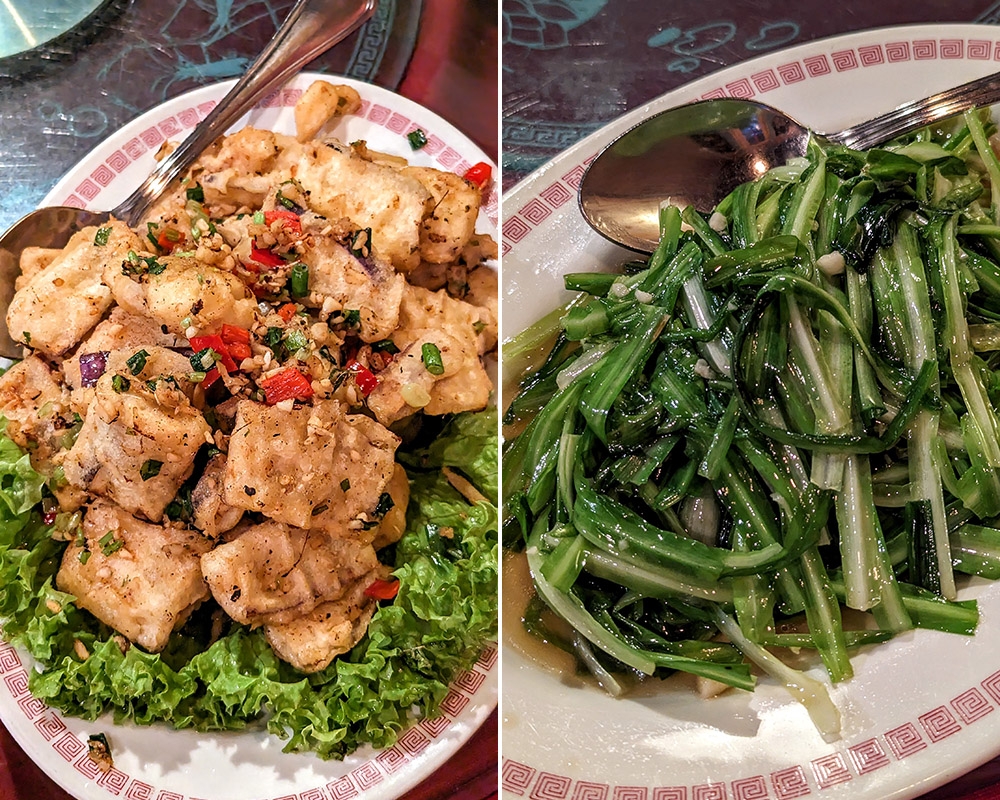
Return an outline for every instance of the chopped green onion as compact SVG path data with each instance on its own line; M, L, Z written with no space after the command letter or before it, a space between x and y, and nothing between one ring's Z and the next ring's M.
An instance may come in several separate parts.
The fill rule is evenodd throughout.
M290 273L289 290L292 297L298 298L307 296L309 293L309 268L306 264L299 262L293 266Z
M424 147L428 142L427 136L423 130L418 128L406 134L408 141L412 150L416 151Z
M115 538L114 531L109 530L98 542L104 555L109 556L121 549L124 545L124 540Z
M133 376L139 375L145 367L149 354L145 349L142 349L133 354L126 362L127 367Z
M400 351L396 344L390 339L387 339L375 342L370 345L372 352L383 352L392 355L398 354Z
M189 361L193 370L197 372L210 370L221 357L210 347L207 347L189 357Z
M436 344L428 342L423 344L421 350L422 361L427 371L434 375L440 375L444 373L445 369L442 360L442 356L440 350Z

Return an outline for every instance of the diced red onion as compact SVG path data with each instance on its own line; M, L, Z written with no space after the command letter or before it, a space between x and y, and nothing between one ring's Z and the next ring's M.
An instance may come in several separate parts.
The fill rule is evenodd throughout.
M101 352L91 353L81 355L79 360L81 377L81 385L86 388L95 386L98 380L104 373L107 367L107 359L109 354L106 350Z

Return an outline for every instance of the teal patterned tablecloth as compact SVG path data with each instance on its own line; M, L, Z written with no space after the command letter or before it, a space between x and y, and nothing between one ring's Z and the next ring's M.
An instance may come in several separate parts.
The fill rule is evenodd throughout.
M146 110L184 91L241 74L294 5L289 0L107 0L91 4L99 10L68 32L24 53L0 59L0 231L34 208L60 176L104 138ZM317 60L311 68L396 88L413 52L423 0L380 0L374 17L346 41ZM19 36L11 10L30 6L25 0L11 0L0 5L0 35ZM30 5L51 10L53 3L32 0ZM29 24L33 19L24 11L21 20Z

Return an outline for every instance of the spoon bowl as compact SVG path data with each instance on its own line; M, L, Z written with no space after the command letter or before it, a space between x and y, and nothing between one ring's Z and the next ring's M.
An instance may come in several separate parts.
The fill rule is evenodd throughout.
M805 154L811 136L863 150L975 107L987 106L1000 101L1000 72L898 107L878 117L834 133L816 133L776 108L752 100L729 98L700 101L663 111L637 124L606 146L590 165L581 182L578 197L583 216L596 231L612 241L636 251L651 253L659 240L658 212L663 203L709 212L736 187Z
M810 131L782 112L757 102L730 98L698 102L661 112L630 129L607 147L590 166L580 186L580 204L585 217L604 236L636 251L652 252L659 238L659 207L664 202L681 207L692 205L700 211L710 211L733 189L806 152Z
M24 217L0 235L0 357L20 358L21 348L10 336L6 323L6 314L14 292L14 281L19 273L20 256L27 247L62 248L73 235L88 226L103 225L113 216L134 228L153 204L161 197L175 179L183 175L205 149L257 103L279 88L306 64L349 35L371 16L375 7L375 0L298 0L286 19L265 48L243 76L218 104L167 157L162 160L135 192L110 211L94 211L62 206L39 208Z

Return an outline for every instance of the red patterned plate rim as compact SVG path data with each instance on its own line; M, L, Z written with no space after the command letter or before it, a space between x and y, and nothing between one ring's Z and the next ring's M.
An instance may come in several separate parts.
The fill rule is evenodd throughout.
M962 596L979 596L983 622L972 641L921 630L883 647L918 654L920 670L942 673L923 690L886 688L884 712L872 712L866 684L857 698L837 687L837 697L863 707L869 719L847 730L841 743L823 744L815 734L812 746L795 743L763 757L736 737L716 736L719 748L732 747L731 757L697 762L697 748L683 743L707 732L688 705L683 719L670 720L672 696L659 702L610 701L587 690L565 688L504 647L504 717L501 783L505 798L529 797L535 800L781 800L806 796L878 800L912 798L1000 754L1000 679L1000 630L990 623L1000 616L1000 587L978 585ZM681 103L723 96L752 97L777 106L820 130L836 130L911 99L1000 69L1000 28L985 25L943 24L902 26L853 33L804 44L728 67L655 99L572 146L507 192L503 200L504 330L520 330L561 302L558 277L564 272L613 266L635 256L605 241L585 225L574 200L586 166L610 140L648 116ZM757 738L766 723L766 713L795 705L778 694L762 701ZM892 660L884 651L857 661L887 671ZM544 718L561 715L563 729L587 731L578 735L546 727ZM664 753L650 742L655 739L682 744ZM627 739L618 746L602 737L602 728ZM798 733L809 740L809 722L797 719ZM882 79L897 84L891 89L863 83ZM645 761L627 748L637 746L648 755ZM598 708L581 713L581 704ZM898 672L903 685L908 670Z
M114 797L132 800L244 800L249 794L261 800L392 800L429 776L469 739L497 705L499 664L495 645L485 647L474 666L454 679L437 718L420 720L400 736L396 746L379 751L366 747L341 762L324 762L308 754L281 754L281 742L264 732L203 734L160 727L115 726L109 719L90 723L60 715L29 694L27 686L28 657L0 641L0 719L32 760L70 794L82 800L103 800ZM250 112L250 124L291 133L293 104L313 80L323 78L353 85L363 97L361 113L338 124L334 131L348 141L365 137L373 148L409 158L412 163L461 172L478 161L491 161L479 147L450 123L414 102L382 88L338 76L302 73ZM106 139L57 182L41 203L109 209L126 196L151 168L154 153L163 141L181 139L214 105L234 82L228 81L191 91L149 110ZM115 753L115 769L100 774L86 754L86 736L99 730L107 733ZM496 236L499 197L495 184L486 196L478 227ZM427 134L428 144L416 153L409 146L405 135L419 126Z

